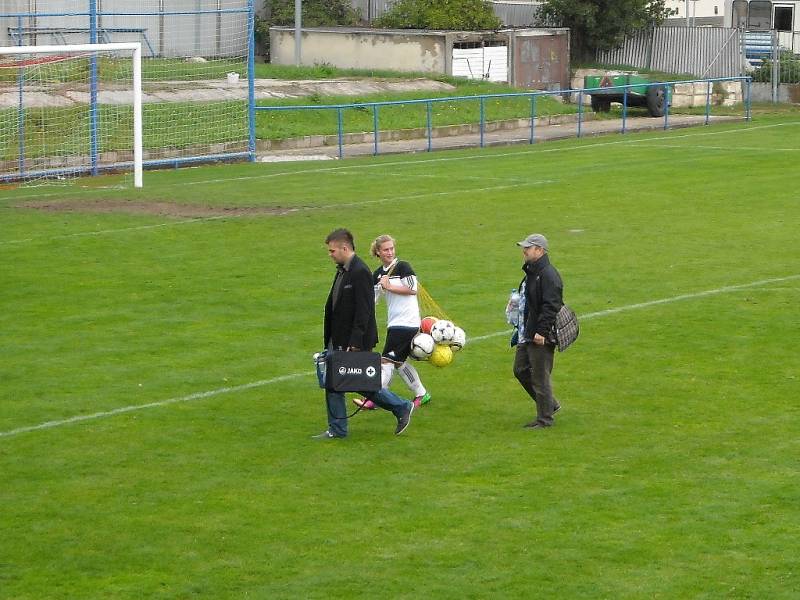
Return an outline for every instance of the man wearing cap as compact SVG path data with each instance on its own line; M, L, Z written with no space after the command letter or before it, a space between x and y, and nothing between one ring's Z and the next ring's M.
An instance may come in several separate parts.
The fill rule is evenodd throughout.
M552 426L554 422L553 415L560 409L560 405L553 395L550 377L554 361L555 340L553 336L553 328L557 314L563 305L563 284L558 271L550 264L547 239L542 234L532 234L516 244L522 248L524 259L523 269L525 276L520 286L520 303L518 337L514 366L514 375L536 404L537 418L526 424L526 428L538 429Z

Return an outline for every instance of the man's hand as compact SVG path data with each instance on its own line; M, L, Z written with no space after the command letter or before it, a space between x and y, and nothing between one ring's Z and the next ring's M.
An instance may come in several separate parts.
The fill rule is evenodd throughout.
M360 351L360 348L355 346L348 346L347 351L353 351L355 352Z
M544 345L546 340L543 336L537 333L533 336L533 340L534 344L539 345Z

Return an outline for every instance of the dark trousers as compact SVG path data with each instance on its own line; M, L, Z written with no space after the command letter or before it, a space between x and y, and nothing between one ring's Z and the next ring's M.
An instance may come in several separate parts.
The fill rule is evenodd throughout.
M537 409L537 421L545 425L553 425L553 412L558 403L553 394L551 384L551 372L553 367L555 346L551 344L539 345L530 342L517 345L513 370L515 376L528 394L535 401Z
M326 401L328 424L328 431L337 437L345 437L348 433L348 424L345 397L343 393L326 390ZM391 412L399 419L410 409L411 403L383 387L379 392L360 392L363 396L371 400L379 407Z

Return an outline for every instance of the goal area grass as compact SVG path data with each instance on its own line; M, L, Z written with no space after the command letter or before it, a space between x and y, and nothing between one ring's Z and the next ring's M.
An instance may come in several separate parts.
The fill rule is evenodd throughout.
M0 332L0 519L0 598L569 598L795 598L800 591L797 488L800 265L798 186L800 114L787 112L742 122L663 132L567 140L527 146L299 163L237 164L146 172L143 190L121 187L119 177L82 178L55 185L0 188ZM326 428L323 398L310 356L321 349L323 308L335 272L323 240L337 226L353 230L358 254L374 267L368 243L382 233L394 236L399 257L410 262L427 291L467 335L467 344L448 368L416 364L433 401L416 412L406 433L394 437L394 417L380 410L354 416L346 441L322 442L310 438ZM522 255L515 242L534 232L545 234L565 286L564 298L582 320L579 341L555 359L552 383L562 408L548 430L523 429L536 410L512 374L513 355L503 311L510 290L520 282ZM386 306L376 308L381 341L385 338ZM397 377L393 390L410 395Z

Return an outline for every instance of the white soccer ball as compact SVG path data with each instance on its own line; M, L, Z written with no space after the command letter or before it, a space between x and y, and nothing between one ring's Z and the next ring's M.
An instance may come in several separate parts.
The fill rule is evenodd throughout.
M431 335L424 333L419 333L411 340L411 346L410 355L417 360L426 360L432 353L435 347L435 341Z
M466 342L466 336L464 331L462 328L455 326L455 333L450 343L452 351L456 352L462 349Z
M448 344L452 341L455 334L455 325L450 321L441 319L435 322L431 329L431 335L436 343Z

